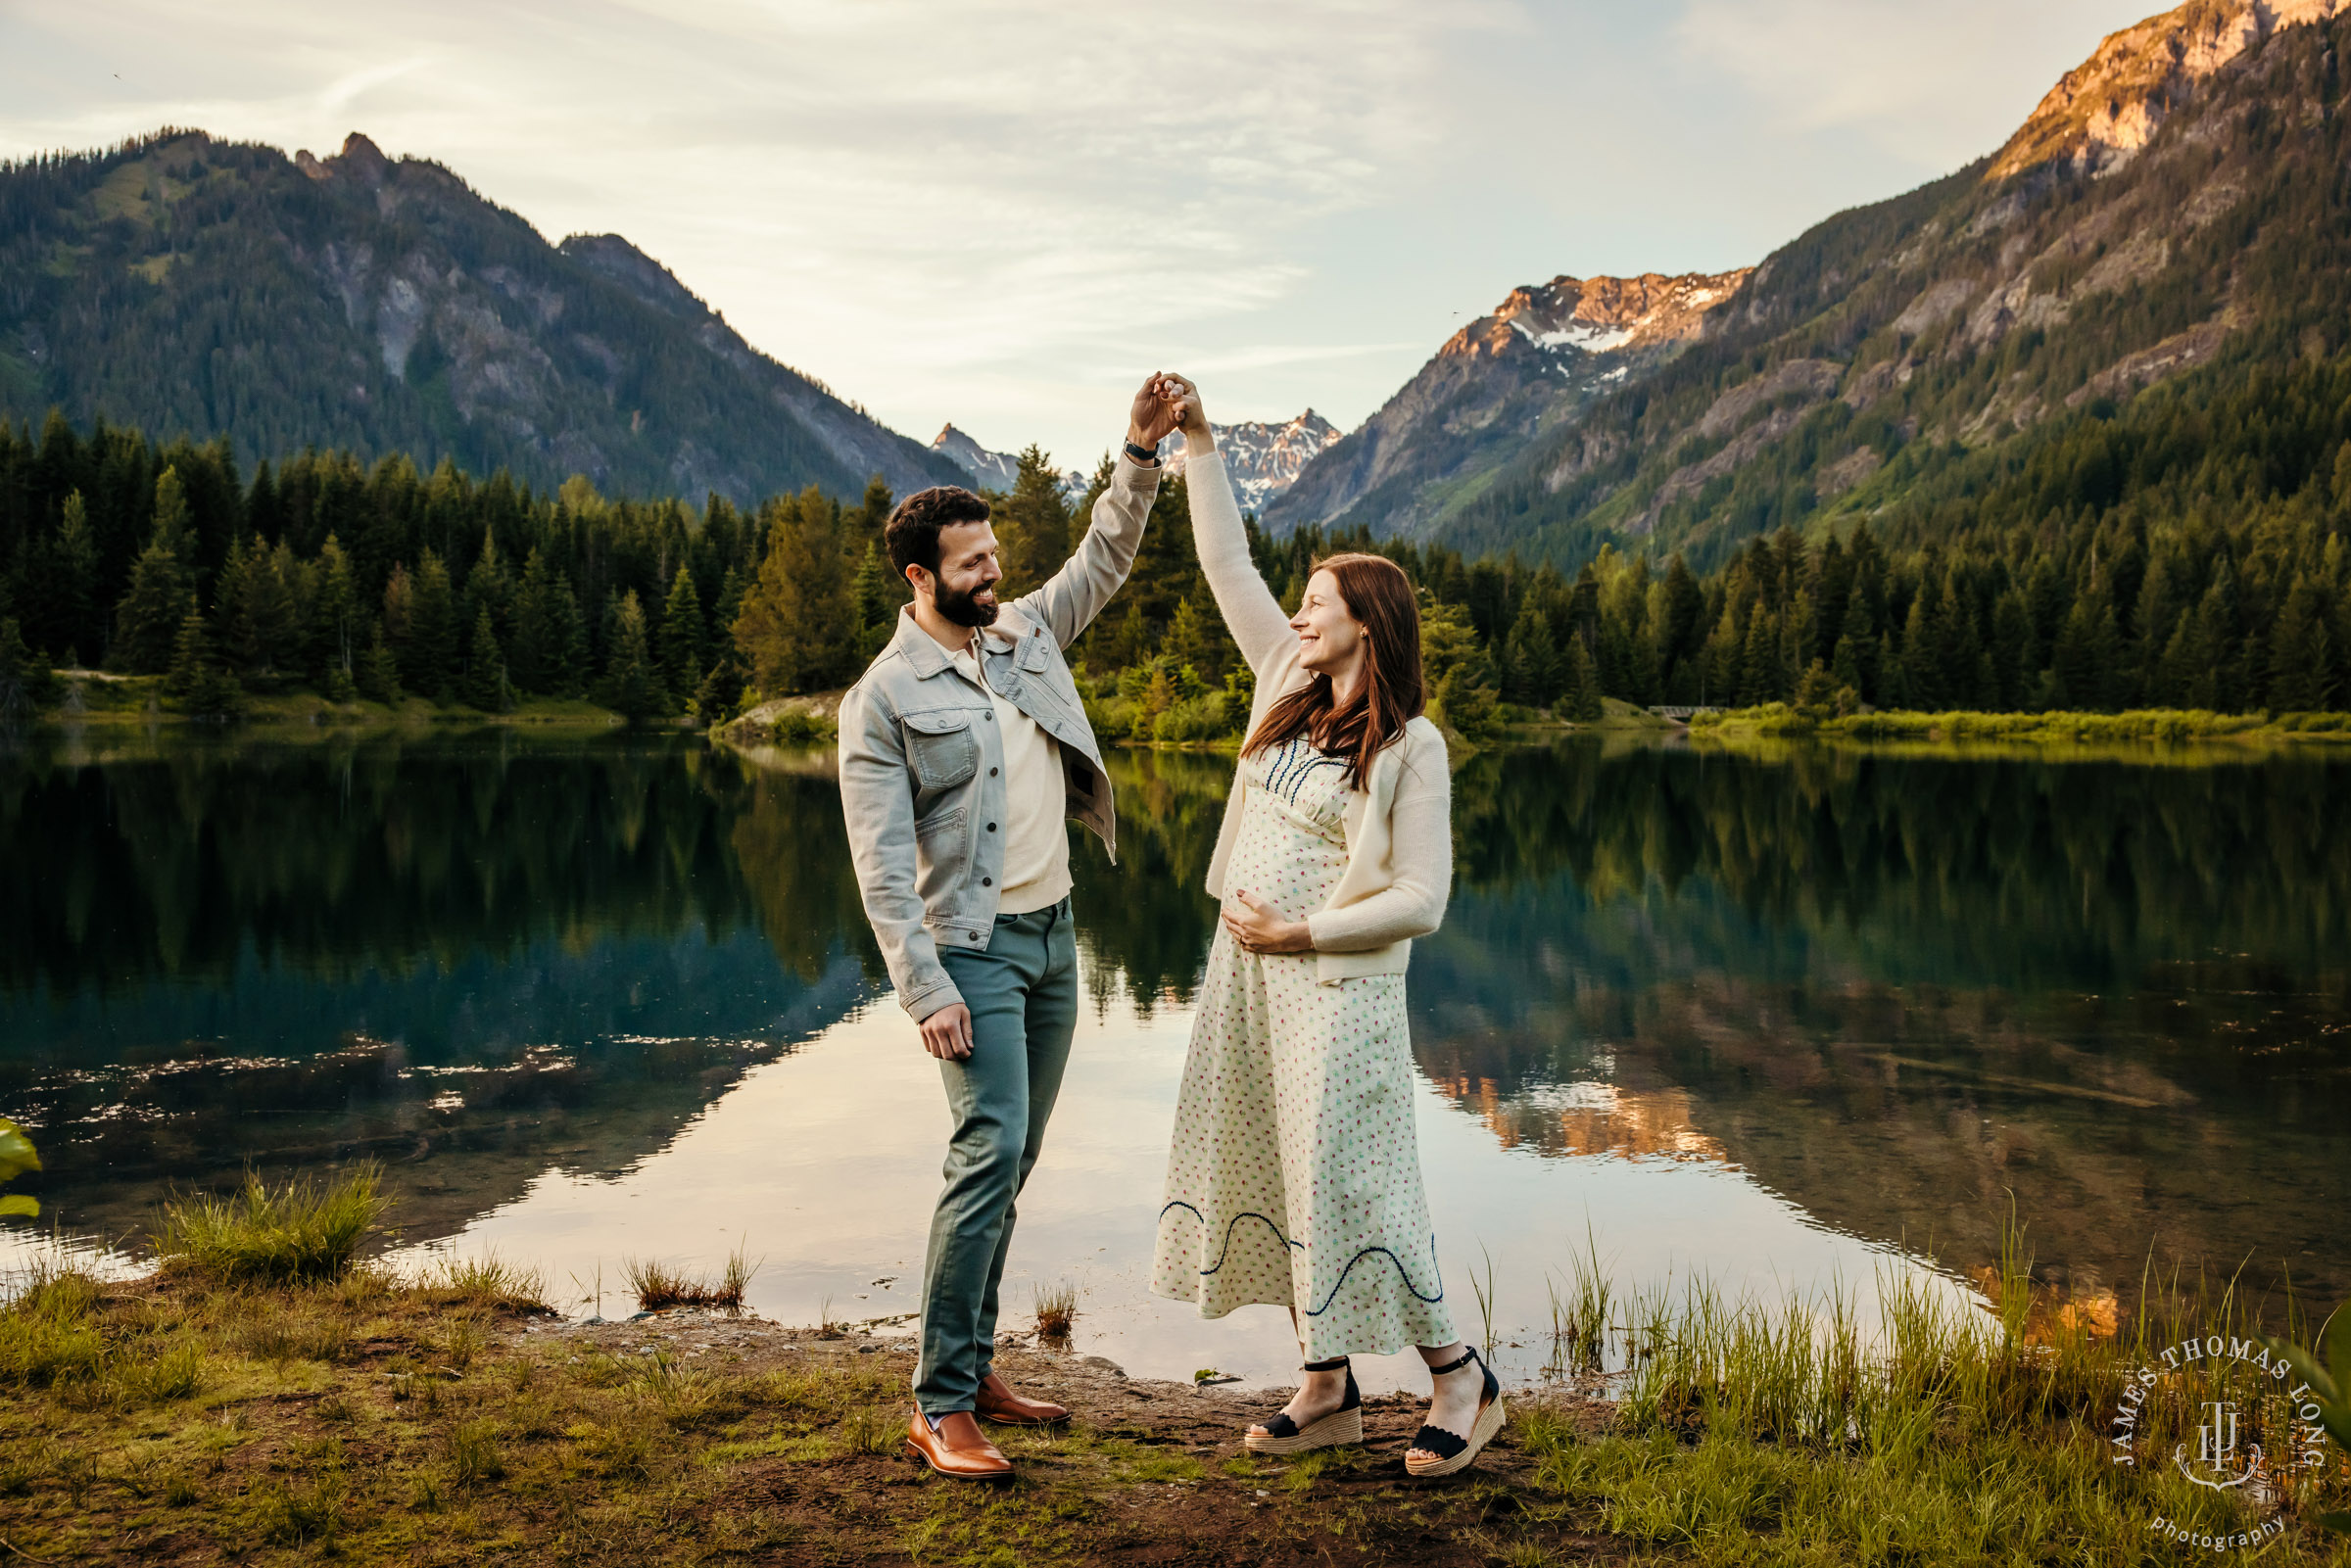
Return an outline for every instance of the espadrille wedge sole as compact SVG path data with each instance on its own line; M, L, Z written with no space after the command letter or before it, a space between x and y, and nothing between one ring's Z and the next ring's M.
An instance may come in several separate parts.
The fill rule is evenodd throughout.
M1499 1396L1480 1410L1466 1446L1458 1454L1421 1463L1407 1458L1408 1474L1417 1478L1435 1478L1456 1473L1472 1463L1486 1445L1499 1433L1506 1419L1503 1400Z
M1244 1435L1245 1446L1252 1452L1273 1456L1292 1455L1328 1447L1362 1444L1363 1438L1361 1406L1334 1412L1312 1423L1290 1436L1251 1433Z
M1423 1423L1413 1440L1412 1449L1438 1455L1430 1460L1415 1460L1408 1455L1406 1462L1408 1473L1416 1478L1433 1478L1453 1474L1469 1465L1503 1426L1506 1416L1499 1381L1474 1347L1470 1347L1462 1357L1442 1367L1430 1368L1434 1376L1446 1375L1475 1361L1482 1374L1481 1402L1466 1441L1450 1430Z
M1291 1455L1330 1447L1363 1443L1361 1396L1347 1358L1341 1357L1306 1365L1303 1370L1323 1371L1348 1368L1341 1407L1300 1429L1285 1412L1274 1416L1263 1433L1252 1431L1244 1434L1244 1445L1252 1452L1273 1456Z

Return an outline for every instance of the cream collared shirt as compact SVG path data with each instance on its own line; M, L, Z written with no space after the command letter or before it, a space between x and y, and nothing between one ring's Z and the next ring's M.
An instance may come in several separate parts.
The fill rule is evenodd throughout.
M1055 905L1072 890L1066 825L1066 791L1058 743L1029 716L987 685L976 650L978 632L974 643L949 655L958 672L989 694L1005 761L1005 846L998 913L1016 916Z

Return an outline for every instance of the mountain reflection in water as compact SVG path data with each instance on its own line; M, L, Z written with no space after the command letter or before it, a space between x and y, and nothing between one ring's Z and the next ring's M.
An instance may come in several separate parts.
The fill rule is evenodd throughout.
M1751 754L1581 741L1471 757L1456 778L1459 879L1446 928L1416 947L1411 982L1416 1058L1433 1094L1470 1119L1490 1156L1707 1164L1761 1186L1827 1230L1974 1267L1993 1256L2012 1193L2046 1278L2087 1288L2135 1277L2148 1253L2336 1296L2351 1288L2340 1220L2351 1163L2346 1035L2351 857L2329 827L2351 802L2346 762L2226 751L2107 758L1929 755L1798 748ZM818 753L731 754L680 737L550 738L504 733L275 744L262 737L38 739L0 760L0 1105L36 1127L49 1166L40 1191L71 1227L127 1234L168 1186L376 1157L387 1162L410 1241L452 1234L556 1174L612 1179L658 1158L743 1082L880 1000L869 1033L893 1018L859 910L829 761ZM1218 755L1120 753L1121 863L1080 834L1078 910L1096 1014L1179 1024L1213 931L1203 881L1231 764ZM843 1087L840 1128L893 1112ZM1474 1215L1485 1236L1508 1237L1511 1217Z

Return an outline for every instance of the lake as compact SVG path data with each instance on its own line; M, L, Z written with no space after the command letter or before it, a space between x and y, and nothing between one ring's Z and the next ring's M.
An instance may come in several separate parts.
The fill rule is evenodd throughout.
M1980 753L1579 738L1472 756L1457 775L1458 884L1445 929L1416 945L1410 979L1421 1143L1449 1296L1463 1333L1481 1332L1472 1280L1487 1281L1508 1369L1533 1377L1545 1358L1550 1288L1588 1250L1624 1291L1702 1278L1751 1295L1844 1291L1866 1307L1879 1279L1923 1274L1950 1291L1994 1259L2013 1212L2046 1286L2093 1301L2174 1269L2330 1303L2351 1292L2351 757L2215 748ZM380 735L300 739L94 731L19 740L0 757L0 1110L35 1129L49 1239L12 1232L7 1267L52 1246L129 1269L156 1204L173 1188L383 1162L402 1263L485 1250L539 1268L563 1311L625 1313L625 1258L713 1269L735 1247L763 1259L751 1305L785 1321L895 1319L911 1310L946 1124L936 1069L888 994L859 909L827 754L716 750L687 736ZM1144 1294L1169 1125L1214 909L1200 889L1231 764L1213 754L1119 752L1122 861L1080 833L1077 905L1088 1007L1046 1152L1023 1201L1006 1322L1025 1320L1032 1288L1067 1281L1081 1290L1076 1348L1157 1377L1215 1366L1253 1382L1294 1381L1286 1322L1269 1307L1211 1323ZM1419 1383L1400 1359L1366 1368L1373 1386Z

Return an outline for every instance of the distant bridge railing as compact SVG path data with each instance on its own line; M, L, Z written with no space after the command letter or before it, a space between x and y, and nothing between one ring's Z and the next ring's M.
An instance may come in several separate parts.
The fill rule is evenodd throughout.
M1693 716L1703 713L1717 713L1723 711L1719 706L1652 705L1647 711L1655 715L1673 721L1687 723Z

